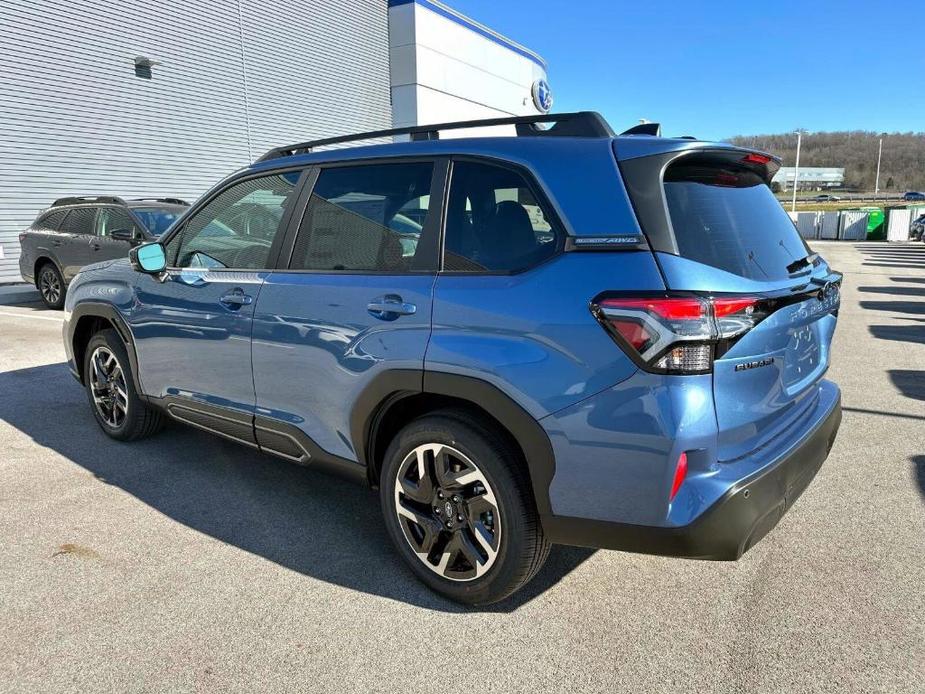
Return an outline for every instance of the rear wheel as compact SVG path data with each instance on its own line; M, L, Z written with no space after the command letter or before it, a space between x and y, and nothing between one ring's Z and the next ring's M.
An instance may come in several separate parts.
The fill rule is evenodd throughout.
M105 433L112 438L123 441L137 440L154 434L163 427L163 414L149 407L138 395L132 375L126 349L121 339L113 329L106 329L95 334L90 340L85 351L84 380L92 410L98 423Z
M416 575L433 590L453 600L472 605L490 604L509 596L533 578L548 556L549 546L544 537L519 453L491 428L461 412L449 411L423 417L411 423L393 440L386 454L381 477L381 498L387 528L398 549Z
M57 268L51 263L44 264L38 273L37 285L43 301L48 308L58 310L62 308L65 300L65 289L63 280Z

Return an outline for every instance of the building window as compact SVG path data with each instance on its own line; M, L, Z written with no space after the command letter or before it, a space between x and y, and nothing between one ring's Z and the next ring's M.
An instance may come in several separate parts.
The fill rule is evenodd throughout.
M155 63L148 58L141 56L139 56L134 59L135 76L141 78L150 80L152 77L152 67Z

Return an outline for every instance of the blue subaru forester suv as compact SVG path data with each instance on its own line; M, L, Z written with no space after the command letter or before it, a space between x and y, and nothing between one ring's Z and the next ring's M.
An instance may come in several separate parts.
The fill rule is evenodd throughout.
M386 528L413 572L432 589L465 604L486 604L507 597L538 573L552 542L705 559L736 559L770 530L813 478L831 448L841 419L839 388L825 379L842 278L807 247L767 185L780 163L769 155L723 144L661 137L650 124L616 135L598 114L588 112L397 129L280 147L222 182L195 204L160 242L133 247L128 259L89 266L75 279L67 297L64 334L70 368L87 390L93 414L106 434L123 442L154 434L168 417L300 464L330 468L379 489ZM507 125L517 136L438 139L444 129ZM411 141L333 149L322 146L400 134Z

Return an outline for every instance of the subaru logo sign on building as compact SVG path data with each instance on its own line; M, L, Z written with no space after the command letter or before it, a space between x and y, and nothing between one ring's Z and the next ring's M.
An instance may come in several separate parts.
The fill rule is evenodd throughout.
M545 79L539 79L534 82L532 86L532 96L535 107L542 113L548 113L552 107L553 99L551 90Z

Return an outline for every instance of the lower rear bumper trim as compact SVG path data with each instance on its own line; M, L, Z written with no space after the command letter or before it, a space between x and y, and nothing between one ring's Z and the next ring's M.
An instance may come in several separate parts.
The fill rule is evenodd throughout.
M676 528L644 526L561 516L542 516L543 528L549 540L555 543L669 556L714 560L736 560L775 527L784 514L808 486L828 456L841 422L841 401L839 395L830 411L809 436L795 449L775 464L736 484L713 505L691 524Z

